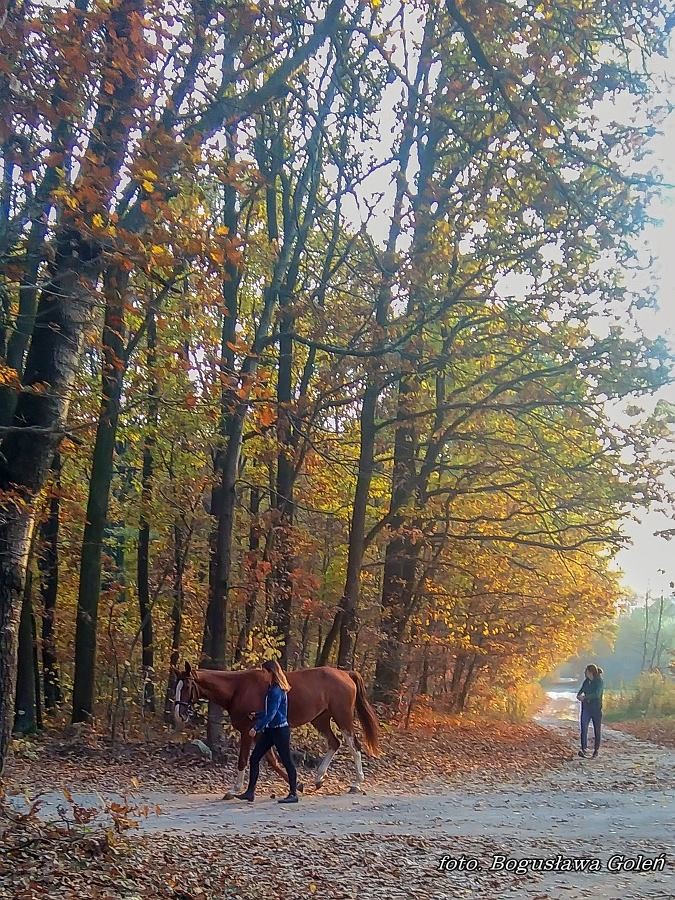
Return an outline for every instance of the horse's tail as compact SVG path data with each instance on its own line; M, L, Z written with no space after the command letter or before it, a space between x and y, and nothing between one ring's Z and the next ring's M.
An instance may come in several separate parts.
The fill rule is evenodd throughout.
M364 743L366 748L371 756L377 756L379 753L379 725L373 708L367 698L365 684L362 675L355 671L350 671L348 674L355 684L356 688L356 712L364 732Z

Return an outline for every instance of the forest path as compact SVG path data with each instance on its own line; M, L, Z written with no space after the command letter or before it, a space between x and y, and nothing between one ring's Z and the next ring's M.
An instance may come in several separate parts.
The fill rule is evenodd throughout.
M533 900L592 897L621 900L675 898L673 867L675 847L675 753L606 728L601 756L596 760L568 759L556 770L514 782L494 781L467 782L460 788L433 781L415 785L402 784L360 795L328 796L309 791L297 806L279 806L266 787L255 804L222 800L219 794L138 793L138 801L161 806L162 815L149 815L139 826L144 840L157 842L158 852L181 853L195 841L226 855L234 871L253 887L270 881L278 897L378 898L512 897ZM515 858L588 858L601 860L601 871L516 872L492 870L494 854ZM628 858L666 856L665 872L610 872L606 861L618 853ZM476 859L474 871L438 871L443 855ZM542 723L563 733L573 746L576 741L575 723L550 714ZM87 806L96 802L96 794L75 794L75 799ZM44 814L58 802L56 795L47 795Z

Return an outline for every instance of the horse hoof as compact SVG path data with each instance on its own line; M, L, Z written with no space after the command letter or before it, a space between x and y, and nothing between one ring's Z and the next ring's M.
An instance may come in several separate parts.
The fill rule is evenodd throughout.
M322 780L315 781L314 786L316 790L320 789L323 785L324 783L324 779L320 779Z
M297 786L297 792L302 793L304 793L304 783L298 783Z
M225 801L231 800L235 798L235 794L233 792L229 791L221 798Z
M356 785L351 785L348 794L360 794L365 795L365 790L362 788Z

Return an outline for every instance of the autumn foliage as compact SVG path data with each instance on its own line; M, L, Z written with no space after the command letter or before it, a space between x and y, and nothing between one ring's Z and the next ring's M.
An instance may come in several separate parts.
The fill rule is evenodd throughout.
M649 61L666 50L669 4L435 2L239 3L77 0L65 7L10 2L0 20L0 137L3 170L0 239L0 708L4 756L17 698L31 728L41 692L48 707L70 702L75 722L105 716L117 731L133 706L148 717L161 711L171 663L179 655L216 667L245 666L275 654L289 667L331 662L361 670L382 702L428 693L454 711L547 671L613 612L621 589L612 568L625 512L663 497L657 447L667 430L659 410L648 416L634 400L670 377L666 348L642 336L631 312L651 299L625 275L639 260L638 240L657 181L646 163L648 140L662 112ZM627 111L615 122L607 111L613 99Z

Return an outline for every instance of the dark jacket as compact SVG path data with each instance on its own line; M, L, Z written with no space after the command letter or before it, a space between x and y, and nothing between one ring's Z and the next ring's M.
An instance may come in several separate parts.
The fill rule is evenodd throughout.
M586 678L583 683L579 691L577 696L584 694L582 702L601 709L603 700L604 684L602 677L598 676L597 678L591 679Z
M275 728L288 726L287 711L288 702L287 698L287 694L278 684L274 683L268 688L265 700L265 710L257 714L255 728L258 733L268 728Z

